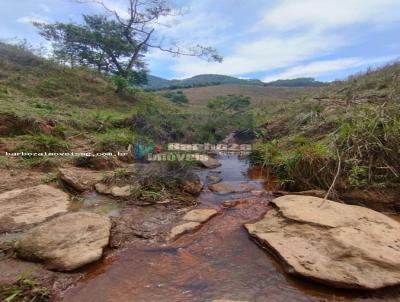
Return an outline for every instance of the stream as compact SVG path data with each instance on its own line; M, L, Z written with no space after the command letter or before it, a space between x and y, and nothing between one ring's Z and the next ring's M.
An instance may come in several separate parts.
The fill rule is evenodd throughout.
M244 223L256 221L269 209L272 196L268 191L276 185L273 178L265 176L260 169L249 167L248 163L235 156L219 157L222 166L216 169L224 181L232 181L245 182L257 188L257 193L217 194L205 189L198 199L198 208L215 208L221 213L206 223L197 231L181 236L177 240L164 244L156 243L136 242L111 257L105 259L89 270L76 286L68 290L64 295L64 301L76 301L161 302L202 302L220 299L255 302L328 301L400 301L399 289L389 289L382 291L369 292L338 290L316 284L310 281L287 275L273 258L249 238L243 227ZM223 207L223 201L241 199L235 207ZM200 175L204 180L209 170L203 170ZM260 197L260 190L265 190Z

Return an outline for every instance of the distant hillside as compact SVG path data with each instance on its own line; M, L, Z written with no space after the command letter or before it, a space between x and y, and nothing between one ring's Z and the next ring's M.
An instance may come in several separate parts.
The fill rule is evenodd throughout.
M192 106L200 108L205 108L208 101L218 96L231 95L229 94L238 95L242 95L250 97L253 105L260 106L275 102L281 102L294 100L313 95L318 93L320 88L318 87L269 87L257 85L248 85L227 84L223 85L218 85L203 87L197 87L175 90L180 91L189 99L189 106ZM160 91L159 94L164 94L166 91Z
M297 78L293 79L286 79L278 80L266 83L265 82L265 86L280 87L317 87L321 86L326 85L326 83L318 81L317 81L313 78Z
M317 87L325 85L326 83L317 81L313 78L300 78L284 80L279 80L271 82L265 83L257 79L242 79L230 76L214 74L202 74L190 78L179 80L175 79L169 80L159 77L151 75L148 76L148 84L143 87L148 90L158 90L175 89L190 88L212 86L231 84L229 85L247 85L279 87Z
M258 85L262 86L264 84L262 81L255 79L241 79L234 77L224 75L210 74L202 74L186 79L179 80L175 79L171 80L164 79L156 76L148 75L148 84L143 88L151 90L169 89L186 88L199 87L220 85L229 84L252 85Z

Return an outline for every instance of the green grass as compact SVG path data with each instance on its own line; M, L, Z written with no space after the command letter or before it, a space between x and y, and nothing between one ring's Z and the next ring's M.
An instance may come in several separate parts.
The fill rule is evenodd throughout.
M326 189L330 186L336 173L340 153L341 167L336 187L340 190L346 190L350 188L393 187L400 187L400 167L398 160L400 153L400 118L399 87L400 63L394 63L375 70L370 70L341 82L336 82L325 88L319 94L322 98L303 98L293 101L265 106L254 113L259 141L252 155L252 160L270 168L285 186L291 189L302 190L319 188Z
M35 280L30 278L26 276L21 276L19 280L15 284L11 285L0 285L0 300L6 302L43 302L50 301L50 295L49 291L45 288L40 286Z
M134 136L132 131L127 128L121 128L119 129L112 129L107 131L103 133L96 134L95 137L96 144L95 145L95 150L99 152L114 152L120 150L122 148L126 149L130 143L132 144Z

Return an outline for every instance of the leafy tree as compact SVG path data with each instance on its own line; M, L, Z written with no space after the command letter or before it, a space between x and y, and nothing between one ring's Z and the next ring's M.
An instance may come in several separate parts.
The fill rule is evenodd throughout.
M119 90L125 85L134 83L139 84L144 83L145 64L143 59L150 49L157 49L175 55L183 55L194 56L213 61L223 61L214 48L198 45L187 48L182 47L173 42L166 43L156 34L164 17L180 15L180 11L174 10L166 0L127 0L128 7L125 13L118 12L110 8L101 0L76 0L80 3L96 3L104 8L105 13L101 15L83 15L83 24L57 22L52 24L34 23L42 36L53 43L54 53L56 57L72 66L77 65L82 65L97 69L100 72L116 75L128 82L119 86Z
M167 92L161 95L166 98L172 102L180 105L187 104L189 100L188 99L185 94L181 91L178 91L174 92Z

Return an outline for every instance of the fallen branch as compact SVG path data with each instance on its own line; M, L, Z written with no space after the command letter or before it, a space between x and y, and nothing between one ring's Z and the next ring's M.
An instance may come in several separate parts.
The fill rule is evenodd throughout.
M336 174L330 187L325 195L323 200L319 207L321 207L326 201L334 187L338 177L340 173L341 167L341 158L339 153L339 149L337 147L338 164L338 166Z

